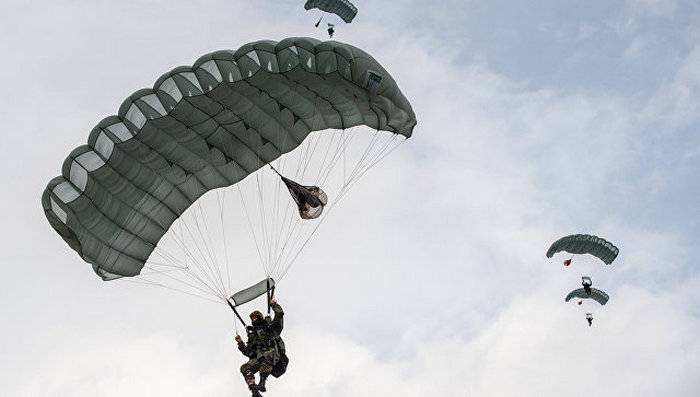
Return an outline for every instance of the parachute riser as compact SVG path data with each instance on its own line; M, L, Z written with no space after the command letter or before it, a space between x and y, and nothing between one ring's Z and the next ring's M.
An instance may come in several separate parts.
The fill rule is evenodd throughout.
M272 296L271 295L271 289L269 279L269 277L266 282L266 286L267 288L266 292L267 298L267 314L270 315L271 309L270 305Z
M245 327L247 327L247 325L236 309L234 305L227 299L226 301L229 306L232 310L238 319L243 325Z

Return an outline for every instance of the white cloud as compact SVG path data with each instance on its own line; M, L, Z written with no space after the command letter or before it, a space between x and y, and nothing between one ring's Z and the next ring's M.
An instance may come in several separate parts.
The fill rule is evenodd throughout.
M350 397L374 394L414 397L436 394L477 395L482 396L560 395L583 396L656 395L694 396L700 389L700 363L695 359L700 352L700 343L695 336L700 332L700 322L676 304L674 295L658 294L631 287L621 288L609 306L598 311L593 327L587 327L580 308L563 304L554 296L560 285L551 284L515 301L472 338L432 336L404 340L406 351L401 357L386 356L362 343L315 328L300 327L291 322L286 337L291 362L287 375L269 382L269 396ZM104 332L98 337L91 334L75 335L74 344L62 346L36 365L33 380L23 390L9 392L18 396L50 395L55 396L208 396L246 393L242 377L235 369L244 360L233 347L221 345L221 354L208 358L169 333L163 332L145 337ZM421 326L427 335L442 335L445 328L455 330L465 326L469 319L444 316ZM409 333L410 329L395 335L397 339Z
M680 66L676 74L666 82L650 100L644 111L648 123L657 122L663 130L657 133L664 135L668 135L676 129L685 127L697 123L700 109L700 66L700 46L696 46L690 50Z
M165 332L144 337L132 335L119 334L101 329L98 335L88 331L69 339L72 343L56 347L52 354L46 355L34 366L33 376L18 390L5 390L12 396L35 396L48 395L60 397L79 396L201 396L223 395L234 386L232 362L220 363L212 362L199 352L193 351L180 338Z
M673 17L679 6L678 1L674 0L627 0L627 5L630 10L638 14L650 14L659 17Z

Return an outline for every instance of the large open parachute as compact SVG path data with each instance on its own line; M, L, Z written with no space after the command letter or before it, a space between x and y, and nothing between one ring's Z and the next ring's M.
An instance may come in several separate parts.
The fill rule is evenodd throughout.
M611 243L602 238L592 235L577 234L564 237L559 239L553 243L545 255L550 258L555 254L559 252L564 251L574 254L589 254L598 258L608 265L612 263L619 253L619 249Z
M310 10L316 8L326 12L334 14L341 18L344 22L348 23L352 22L358 11L356 7L349 0L307 0L304 6L305 10Z
M387 71L370 55L351 45L305 38L288 38L279 42L260 41L247 44L235 51L218 51L202 56L190 67L178 67L159 78L152 89L141 89L126 99L116 115L105 118L89 133L88 144L74 149L63 163L62 174L49 182L41 198L47 221L104 281L136 276L149 283L168 286L218 301L225 300L244 282L231 284L230 275L239 264L229 264L230 251L227 245L236 228L229 220L226 187L235 186L236 207L242 208L267 278L279 282L325 217L324 203L339 200L360 176L411 135L417 120L411 106ZM223 232L219 240L210 233L216 225ZM216 255L215 248L224 246L227 253ZM285 186L293 196L284 195Z

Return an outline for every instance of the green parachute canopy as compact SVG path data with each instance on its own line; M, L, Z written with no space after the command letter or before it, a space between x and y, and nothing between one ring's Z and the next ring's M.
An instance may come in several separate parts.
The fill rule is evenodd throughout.
M619 249L611 243L602 238L592 235L576 234L561 238L552 244L546 254L549 259L558 252L565 251L574 254L589 254L598 258L608 265L612 263L619 253Z
M568 302L572 299L590 299L594 300L602 305L604 305L608 302L609 298L608 294L602 291L595 288L591 288L591 292L589 295L583 288L579 288L572 291L566 296L565 301Z
M358 10L350 1L346 0L308 0L303 7L307 10L317 8L325 12L336 14L339 17L346 23L350 23L356 15Z
M323 42L309 38L288 38L279 42L259 41L247 44L234 51L218 51L202 56L190 67L178 67L160 77L151 89L138 90L124 101L116 115L105 118L90 133L87 144L74 149L65 160L61 175L51 180L43 193L41 201L47 219L56 232L105 280L139 275L161 239L181 215L208 191L237 184L250 175L258 175L267 165L305 144L311 132L325 130L313 135L346 134L352 126L365 126L397 136L410 137L416 122L414 111L388 72L370 55L358 48L338 42ZM228 297L223 284L214 275L196 276L200 291L211 292L211 283L222 287L213 294L224 299ZM266 260L273 266L279 267L281 253L271 251ZM206 217L199 217L193 235L207 227ZM335 151L314 149L332 160L329 154L337 155L344 147ZM266 245L281 251L283 244L272 241ZM270 233L263 223L266 239ZM191 254L185 262L195 261ZM258 233L256 244L262 239Z

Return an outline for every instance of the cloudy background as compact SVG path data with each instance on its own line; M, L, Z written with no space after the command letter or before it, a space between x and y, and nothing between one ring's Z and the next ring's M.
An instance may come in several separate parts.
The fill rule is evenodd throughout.
M420 120L413 137L364 178L334 212L280 287L279 299L287 311L286 339L292 362L285 377L271 382L269 396L553 396L700 396L700 274L697 269L700 204L700 6L694 1L633 0L605 2L563 1L356 1L360 12L352 25L338 25L336 38L369 51L392 73ZM71 149L85 142L91 128L138 88L150 86L164 72L216 49L235 49L250 41L298 36L326 37L324 30L312 28L319 13L303 11L301 0L215 1L3 1L0 16L0 64L4 95L0 96L2 206L2 252L0 393L13 396L248 396L238 369L244 358L233 347L233 319L226 308L155 288L100 281L49 226L40 207L40 194ZM579 232L596 233L616 242L622 253L608 269L583 261L569 270L543 257L548 245L559 236ZM580 310L561 301L566 292L577 285L583 271L612 296L589 329Z

